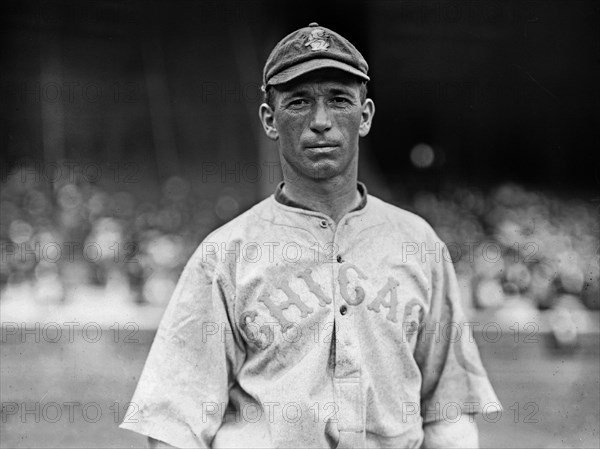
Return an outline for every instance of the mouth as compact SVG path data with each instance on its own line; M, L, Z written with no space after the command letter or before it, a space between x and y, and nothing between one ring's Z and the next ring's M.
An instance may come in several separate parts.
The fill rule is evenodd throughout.
M326 142L324 143L318 143L305 146L306 149L315 152L320 153L324 153L328 152L333 151L339 148L339 144Z

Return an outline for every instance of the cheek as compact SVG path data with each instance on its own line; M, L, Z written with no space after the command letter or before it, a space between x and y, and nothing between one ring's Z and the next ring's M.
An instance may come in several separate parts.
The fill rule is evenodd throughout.
M290 117L289 115L281 114L276 117L276 127L278 131L280 138L284 142L292 142L298 139L301 134L306 127L305 123L306 119L303 117Z
M361 118L360 115L352 114L345 114L339 116L336 121L336 126L345 136L349 138L353 138L358 135L361 122Z

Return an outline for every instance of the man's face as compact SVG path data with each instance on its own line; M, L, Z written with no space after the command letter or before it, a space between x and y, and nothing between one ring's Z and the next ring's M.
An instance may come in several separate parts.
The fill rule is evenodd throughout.
M322 69L307 74L289 83L277 87L274 98L274 109L268 112L272 134L266 133L272 138L278 141L282 167L288 178L292 176L316 180L326 180L338 176L351 176L357 166L359 136L367 135L374 110L371 99L362 103L360 97L360 83L356 78L341 71L333 69ZM261 117L265 125L265 115L261 110Z

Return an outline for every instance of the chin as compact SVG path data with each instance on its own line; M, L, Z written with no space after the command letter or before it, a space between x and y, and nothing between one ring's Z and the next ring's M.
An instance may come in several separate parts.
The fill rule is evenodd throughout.
M319 163L321 164L316 164L308 170L308 176L313 179L320 180L327 180L335 177L339 175L340 171L339 167L335 164L329 163Z

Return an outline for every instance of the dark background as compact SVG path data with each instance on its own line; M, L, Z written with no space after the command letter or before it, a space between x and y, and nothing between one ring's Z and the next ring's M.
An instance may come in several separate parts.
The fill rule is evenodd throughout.
M262 66L275 42L282 36L314 20L337 31L357 45L370 64L370 92L378 107L373 129L362 148L369 165L384 185L397 184L409 190L419 183L435 187L447 180L486 187L507 179L532 187L580 194L598 188L598 148L599 4L594 1L370 1L337 1L314 4L306 2L233 1L122 1L28 1L2 3L2 164L9 169L24 157L47 161L65 158L111 162L116 159L144 163L146 176L162 179L174 173L197 173L207 161L235 160L241 163L260 160L261 134L257 118ZM414 167L408 158L411 148L422 141L434 148L436 159L427 171Z

